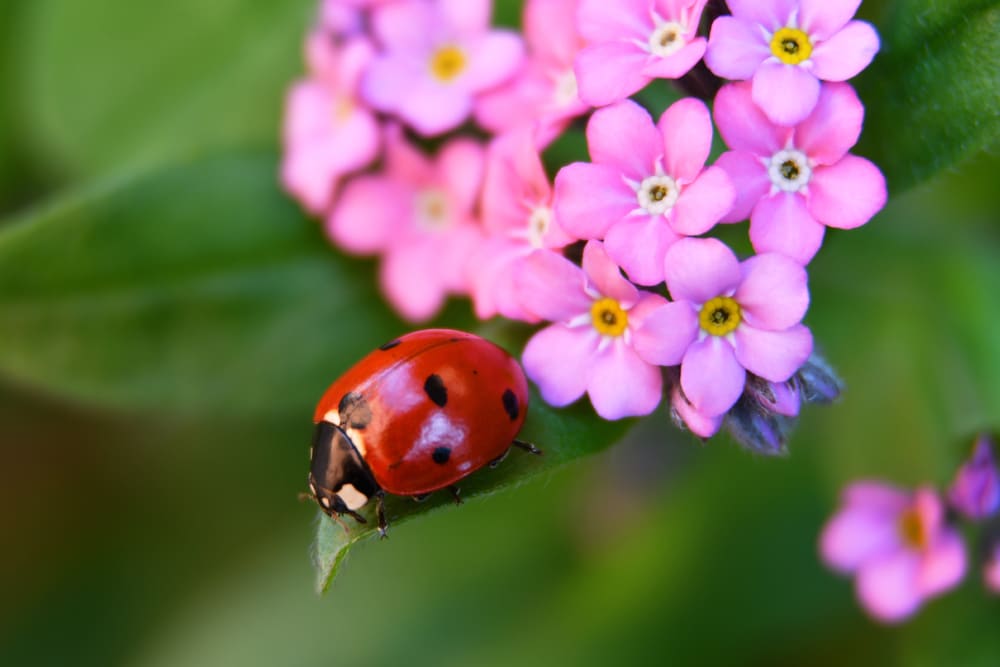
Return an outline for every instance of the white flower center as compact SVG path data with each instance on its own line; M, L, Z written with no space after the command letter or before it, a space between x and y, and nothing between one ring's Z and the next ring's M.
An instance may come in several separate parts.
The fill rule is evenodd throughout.
M672 22L659 23L649 38L648 46L651 53L664 58L672 55L686 46L686 42L683 36L685 32L685 26L677 22Z
M661 215L666 213L675 205L680 193L680 189L675 180L668 175L657 175L648 177L642 181L637 190L637 199L641 208L652 215Z
M553 213L551 208L546 206L540 206L532 209L528 222L528 239L532 246L536 248L543 248L543 238L548 231L552 223Z
M440 231L450 226L450 215L447 197L442 191L435 189L428 189L416 194L416 217L419 228L429 231Z
M555 83L553 97L555 104L559 107L563 107L575 102L578 98L578 86L574 71L571 67L555 79Z
M811 177L811 169L808 158L803 152L793 149L785 149L774 154L768 164L768 174L773 185L780 190L787 192L798 192L807 186Z

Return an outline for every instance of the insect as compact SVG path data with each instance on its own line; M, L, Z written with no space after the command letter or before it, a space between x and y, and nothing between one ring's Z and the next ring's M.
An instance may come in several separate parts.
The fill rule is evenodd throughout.
M460 503L456 482L486 465L497 465L514 445L539 455L542 451L516 438L524 421L528 405L527 381L519 364L501 348L473 334L445 329L416 331L381 346L357 363L327 389L317 406L309 476L309 490L324 512L347 529L340 516L347 515L364 524L366 520L357 511L375 498L380 535L385 538L387 524L384 506L385 494L421 497L447 487Z

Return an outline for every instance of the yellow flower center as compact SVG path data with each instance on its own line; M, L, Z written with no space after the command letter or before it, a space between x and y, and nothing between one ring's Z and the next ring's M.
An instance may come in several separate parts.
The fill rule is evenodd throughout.
M621 336L627 327L628 321L627 313L622 308L618 301L612 298L606 297L597 300L592 304L591 313L593 326L601 334L607 336Z
M436 50L432 56L430 64L430 69L433 76L440 81L446 83L451 82L463 72L467 64L465 53L459 48L455 46L445 46Z
M914 549L924 549L928 546L930 537L925 525L924 525L918 512L914 509L909 509L903 513L899 519L897 528L899 532L900 537L905 545Z
M740 324L742 320L741 309L737 302L729 297L717 297L705 303L700 311L699 322L702 329L713 336L724 336L734 331Z
M808 35L799 29L786 27L775 32L771 41L771 50L773 55L786 64L796 65L808 59L811 55L813 47Z

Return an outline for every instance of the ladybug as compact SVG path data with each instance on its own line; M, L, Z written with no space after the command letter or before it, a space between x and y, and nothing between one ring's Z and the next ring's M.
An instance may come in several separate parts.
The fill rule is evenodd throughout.
M385 493L420 498L447 487L460 503L456 482L482 467L499 463L514 445L536 454L542 453L532 445L516 439L525 418L528 405L528 385L520 365L503 349L475 335L454 330L433 329L414 332L386 343L361 360L328 388L317 405L308 480L310 492L323 511L347 529L340 517L345 514L364 524L366 520L356 511L375 498L380 535L385 538L387 524L384 508Z

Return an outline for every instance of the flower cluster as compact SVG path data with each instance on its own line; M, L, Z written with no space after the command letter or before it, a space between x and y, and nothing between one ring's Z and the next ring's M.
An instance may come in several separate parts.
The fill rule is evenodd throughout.
M989 590L1000 595L1000 525L986 523L1000 511L1000 474L994 458L995 440L983 434L976 441L970 458L959 469L944 497L929 485L910 492L880 482L866 481L853 483L843 492L841 509L827 524L821 536L820 549L825 562L836 571L856 575L857 594L862 605L872 616L884 622L899 622L916 612L924 601L957 586L967 570L966 546L956 524L961 519L975 523L985 523L983 580Z
M802 322L809 304L806 266L820 248L826 227L846 229L865 224L886 202L885 182L877 166L849 153L860 134L865 109L846 80L865 68L879 47L872 26L852 19L859 0L728 0L730 14L704 17L707 0L525 0L522 33L491 26L492 0L327 0L305 49L309 75L293 87L287 101L282 181L307 210L324 218L329 238L346 252L380 257L380 282L390 304L414 323L433 318L449 295L468 295L479 318L498 316L545 325L525 346L523 365L547 402L562 407L587 394L597 413L609 420L648 414L667 396L676 422L707 438L726 425L738 440L763 453L779 453L802 402L830 402L839 392L839 381L813 350L812 335ZM650 85L688 77L701 60L724 84L711 103L688 96L653 114L630 97ZM559 165L552 180L543 165L542 152L584 115L589 160ZM753 256L741 260L723 241L705 236L719 224L748 220ZM715 126L730 149L709 164Z

